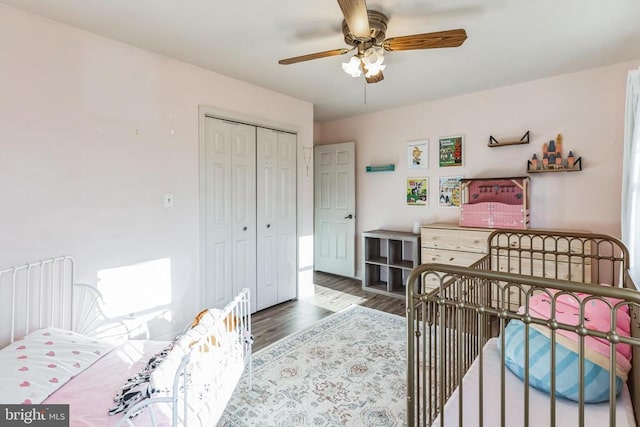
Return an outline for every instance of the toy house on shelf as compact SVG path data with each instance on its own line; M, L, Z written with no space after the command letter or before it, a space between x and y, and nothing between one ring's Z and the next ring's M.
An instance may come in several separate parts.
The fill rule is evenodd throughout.
M582 170L582 161L581 157L575 157L572 151L570 150L565 160L562 157L563 152L562 147L562 135L558 134L556 141L552 140L550 142L543 145L542 158L539 160L537 155L533 154L532 158L527 163L527 173L554 172L563 172L578 171Z
M528 229L530 221L529 208L529 177L507 177L505 178L489 178L461 179L462 201L460 212L460 226L466 227Z

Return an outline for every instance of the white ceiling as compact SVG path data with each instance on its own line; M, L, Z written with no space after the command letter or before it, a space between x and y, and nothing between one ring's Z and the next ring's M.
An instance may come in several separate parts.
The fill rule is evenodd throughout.
M335 0L55 0L0 0L7 4L102 35L313 103L316 121L320 122L427 101L640 58L640 0L368 0L367 7L389 15L387 37L461 28L467 30L468 40L460 48L393 52L386 53L385 79L381 83L366 85L366 105L364 78L351 78L343 72L340 65L348 56L325 58L286 66L277 64L279 59L344 47L341 29L342 14Z

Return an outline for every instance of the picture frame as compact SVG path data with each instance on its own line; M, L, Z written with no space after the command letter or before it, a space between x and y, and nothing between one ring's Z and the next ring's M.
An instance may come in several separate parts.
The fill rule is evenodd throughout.
M438 178L439 187L438 206L442 208L459 208L461 205L462 196L461 189L461 181L464 176L446 176Z
M439 167L450 167L463 166L464 150L464 135L456 135L454 136L440 137L439 140L438 150L439 158Z
M407 205L412 206L427 206L428 202L428 178L424 177L409 177L406 181L406 201Z
M409 169L428 169L428 139L422 140L409 141L407 144L407 164Z

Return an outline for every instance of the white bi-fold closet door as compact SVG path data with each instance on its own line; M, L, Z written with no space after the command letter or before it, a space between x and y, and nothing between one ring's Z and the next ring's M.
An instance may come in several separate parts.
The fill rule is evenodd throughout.
M205 298L208 306L221 307L243 288L249 288L252 295L252 312L296 297L296 135L244 124L206 117L204 131L202 190L203 207L203 250Z
M258 276L257 305L258 310L292 299L296 297L296 135L257 127L257 213L257 272Z

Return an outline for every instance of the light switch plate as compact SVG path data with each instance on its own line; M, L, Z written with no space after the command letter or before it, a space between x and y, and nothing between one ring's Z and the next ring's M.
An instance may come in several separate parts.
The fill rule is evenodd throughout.
M174 195L171 193L165 193L164 196L164 206L167 207L172 207L174 204Z

